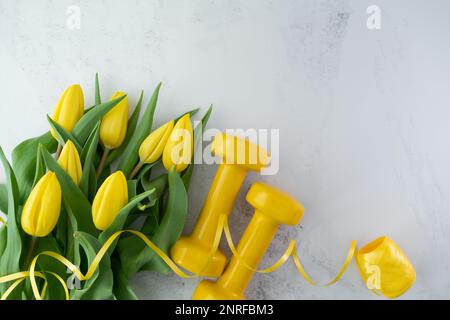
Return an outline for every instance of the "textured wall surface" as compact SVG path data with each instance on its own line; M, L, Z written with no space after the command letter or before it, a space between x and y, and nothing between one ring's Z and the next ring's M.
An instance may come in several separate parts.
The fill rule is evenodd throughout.
M116 90L127 91L133 103L143 88L148 98L158 80L164 82L157 111L158 125L194 105L205 109L211 102L216 106L209 126L217 128L280 128L280 169L277 175L266 177L248 176L230 221L235 239L239 237L253 212L245 200L245 192L253 180L263 180L288 191L305 205L306 211L300 227L281 228L263 261L263 266L272 263L283 251L291 238L298 239L300 256L313 277L323 282L334 276L345 256L350 240L355 239L361 245L380 235L389 235L402 247L416 267L417 283L403 298L448 298L450 294L450 128L450 42L449 1L330 0L252 1L105 1L36 1L0 0L0 143L8 154L19 141L47 130L45 114L51 112L62 90L71 83L80 83L85 91L87 104L93 102L93 78L96 71L100 73L103 94L109 96ZM335 298L377 299L363 284L353 263L341 282L329 288L314 288L299 278L291 262L277 272L267 275L255 275L247 291L248 298L323 299ZM189 299L198 281L141 272L134 280L134 287L143 299ZM186 232L191 230L216 170L214 166L200 165L196 168L190 193L189 221ZM369 30L366 25L368 6L374 4L381 8L381 30ZM80 9L80 27L67 26L67 9L74 5Z

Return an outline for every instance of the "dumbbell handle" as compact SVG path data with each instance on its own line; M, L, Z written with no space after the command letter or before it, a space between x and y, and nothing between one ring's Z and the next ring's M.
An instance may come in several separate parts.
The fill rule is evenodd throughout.
M237 249L240 257L244 260L246 264L256 269L260 261L263 257L277 231L279 224L271 218L256 210L254 215L239 242ZM239 294L243 294L252 277L254 272L244 265L240 260L233 256L228 266L223 274L217 282L217 285L223 288L228 292Z
M231 213L235 200L247 173L247 170L237 165L225 164L220 164L205 202L194 229L192 233L192 238L206 244L211 244L214 238L216 231L220 215L223 214L229 215Z

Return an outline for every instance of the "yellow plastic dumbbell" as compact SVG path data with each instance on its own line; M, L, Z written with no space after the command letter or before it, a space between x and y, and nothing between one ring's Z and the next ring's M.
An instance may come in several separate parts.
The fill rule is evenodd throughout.
M248 141L234 136L221 133L214 137L211 150L214 155L221 157L222 162L219 167L203 207L191 236L180 238L171 249L171 257L177 264L194 273L210 277L217 277L221 275L226 264L227 258L220 250L216 251L209 264L205 265L211 253L211 248L217 229L219 218L221 214L229 215L233 207L234 202L248 171L260 171L269 164L270 156L267 151Z
M254 183L248 193L246 199L255 209L255 213L238 244L237 251L242 259L249 266L256 269L275 235L280 224L294 225L298 224L303 215L304 210L303 206L287 194L279 190L262 183ZM253 271L248 268L241 260L233 256L223 275L215 282L204 280L199 283L193 295L193 299L200 300L240 300L245 299L244 292L253 275Z

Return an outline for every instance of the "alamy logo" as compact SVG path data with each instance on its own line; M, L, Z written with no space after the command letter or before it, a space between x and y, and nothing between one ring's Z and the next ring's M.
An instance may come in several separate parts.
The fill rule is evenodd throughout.
M194 151L194 164L219 164L223 162L237 164L255 164L259 163L263 164L263 168L260 173L263 175L275 175L279 170L280 134L278 129L256 129L252 128L246 129L225 129L224 132L228 135L238 137L252 142L247 148L242 140L231 143L226 146L228 153L226 159L221 159L211 153L211 145L208 146L216 136L223 132L215 128L208 128L201 133L202 139L202 144L208 145L204 148L196 148ZM269 151L270 157L265 157L265 151ZM196 121L193 126L197 126ZM259 151L257 146L260 146Z
M369 15L366 22L367 28L370 30L380 30L381 28L381 10L379 6L375 5L372 5L367 8L366 13Z
M67 281L66 283L67 287L69 290L76 289L78 290L81 289L81 283L77 276L71 272L73 271L68 268L67 269L67 274L71 274L67 277Z
M67 7L66 13L68 16L66 21L66 25L69 30L79 30L81 27L81 10L79 6L74 5Z
M371 265L367 267L367 271L369 274L366 281L366 285L368 289L373 290L379 290L381 287L381 271L378 265Z

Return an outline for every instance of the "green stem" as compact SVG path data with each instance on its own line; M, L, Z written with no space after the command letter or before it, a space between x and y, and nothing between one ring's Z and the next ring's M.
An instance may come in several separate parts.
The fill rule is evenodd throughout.
M38 237L34 237L34 235L31 240L30 245L25 262L23 269L26 270L28 269L30 265L37 246L38 241Z
M129 178L130 180L133 179L133 178L139 171L145 163L141 161L140 161L134 168L130 174Z
M57 161L61 153L62 149L62 146L59 142L57 148L55 155L55 158Z
M96 174L97 178L97 180L100 176L103 170L107 160L110 150L110 149L105 147L102 157L98 166Z

